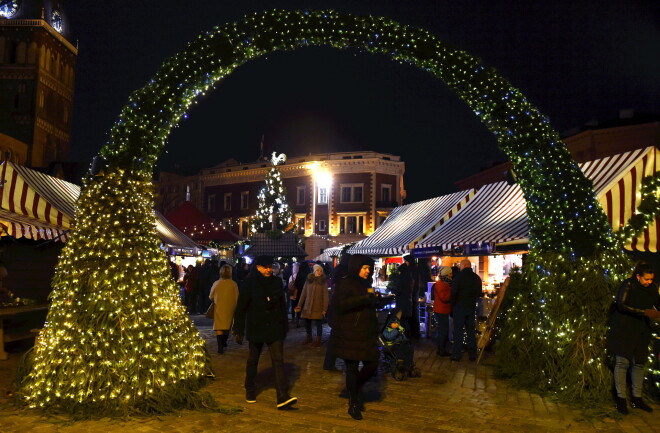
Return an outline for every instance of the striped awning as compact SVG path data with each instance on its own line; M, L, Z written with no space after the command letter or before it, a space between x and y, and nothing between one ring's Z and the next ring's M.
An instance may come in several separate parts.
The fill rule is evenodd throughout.
M16 238L24 237L29 239L40 240L52 239L66 241L76 212L76 202L80 193L80 186L10 162L5 161L0 164L0 225L3 233ZM157 232L163 243L171 247L201 249L201 247L165 219L162 214L155 212Z
M526 204L519 185L508 185L504 181L483 186L463 210L435 233L429 233L427 237L418 244L419 248L440 247L448 252L455 246L478 244L527 243L529 234L527 225ZM632 215L641 201L640 188L642 178L657 173L659 158L658 152L654 146L583 163L579 165L585 176L593 182L595 195L615 230L623 226ZM658 220L626 248L630 250L656 252L658 247Z
M618 230L626 224L641 203L641 185L643 178L654 175L660 169L660 154L655 147L648 147L581 164L581 168L587 177L593 181L597 199L605 212L614 231ZM656 220L636 239L625 246L626 250L645 252L658 252L660 235L660 221Z
M515 241L522 241L528 237L528 229L526 211L526 205L521 188L517 185L508 185L505 181L486 185L480 188L464 209L435 232L430 234L418 244L418 248L439 247L444 251L450 251L455 245L494 243L499 243Z
M370 236L356 243L347 252L351 254L362 254L374 256L399 255L408 253L422 237L426 233L433 232L445 223L471 200L475 193L475 189L471 189L402 206L394 209L381 226L376 229Z

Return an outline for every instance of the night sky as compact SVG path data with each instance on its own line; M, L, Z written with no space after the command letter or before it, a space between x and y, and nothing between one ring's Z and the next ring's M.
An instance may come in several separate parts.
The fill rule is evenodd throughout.
M481 59L484 65L494 67L537 106L560 133L591 121L617 118L619 109L631 108L644 113L660 113L660 10L655 1L579 0L546 2L386 0L319 1L125 0L102 1L75 0L68 2L72 31L78 41L72 146L73 156L85 168L107 139L109 131L132 92L144 86L165 60L184 48L189 41L217 25L240 20L247 13L275 9L330 9L357 14L386 16L406 25L425 28L447 43ZM454 182L505 158L492 136L473 113L442 82L413 67L356 51L312 47L284 53L274 53L246 64L217 84L215 90L199 100L171 135L159 162L160 169L192 173L231 158L244 162L256 161L263 134L266 154L276 151L292 155L359 150L370 150L400 155L406 163L405 186L408 192L407 203L455 191Z

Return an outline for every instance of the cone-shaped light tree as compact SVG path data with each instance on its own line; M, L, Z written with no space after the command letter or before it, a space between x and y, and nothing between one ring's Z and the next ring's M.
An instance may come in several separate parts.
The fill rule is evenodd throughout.
M164 252L160 248L155 225L151 180L120 169L115 169L91 180L80 197L74 234L64 248L53 280L52 303L44 326L35 345L32 369L23 379L21 392L29 406L78 414L82 416L164 412L176 407L191 407L198 395L189 391L198 389L210 369L204 341L188 317L178 297L178 289L171 277Z
M252 233L274 232L276 234L280 234L292 228L292 212L286 201L286 190L282 182L281 173L277 167L278 163L286 161L286 154L277 155L273 152L271 160L272 165L265 178L265 185L258 194L258 207L257 212L252 221Z

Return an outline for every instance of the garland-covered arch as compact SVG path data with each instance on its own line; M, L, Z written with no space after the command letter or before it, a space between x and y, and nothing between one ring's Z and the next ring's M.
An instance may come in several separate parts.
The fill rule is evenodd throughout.
M371 53L384 55L427 71L448 85L468 105L497 138L499 145L512 162L527 201L532 247L564 253L589 253L596 247L610 247L614 242L605 217L597 204L589 181L585 178L546 118L517 90L493 69L483 66L477 59L440 41L426 30L405 26L387 18L344 14L333 11L290 11L275 10L249 15L242 21L217 27L207 33L201 34L180 53L166 61L148 85L133 94L112 130L110 142L100 152L117 167L137 167L146 174L151 174L169 133L199 95L211 89L214 84L248 61L278 50L292 50L307 46L330 46L341 49L356 48Z
M177 407L207 406L204 396L197 391L211 370L204 342L186 314L156 233L151 178L155 164L169 133L197 97L243 63L272 52L316 45L358 49L419 67L442 80L468 104L492 132L513 163L527 201L533 257L545 251L559 255L562 266L584 267L570 256L584 257L595 251L611 250L616 241L587 181L548 122L509 82L465 52L449 47L424 30L401 25L386 18L357 16L328 11L274 11L252 14L237 23L224 25L200 36L174 57L166 61L148 85L132 94L101 153L108 165L85 181L72 234L61 255L56 270L47 321L36 342L31 366L22 378L19 396L28 406L89 416L167 411ZM561 293L572 290L557 279L546 285L534 284L530 309L521 301L521 312L543 315L528 322L548 324L542 329L535 327L536 354L566 354L575 340L564 336L573 323L598 323L603 317L584 317L584 303L578 302L567 321ZM602 291L580 290L606 303L610 287L601 283ZM575 280L570 272L551 272L543 268L541 276L565 277L568 285ZM591 338L602 341L602 329L589 331L579 345ZM590 369L598 354L578 361ZM558 370L556 362L549 366L539 366L536 371ZM591 266L596 276L602 281L603 267ZM543 266L543 258L530 260ZM543 316L545 310L561 313ZM530 337L521 344L529 346Z

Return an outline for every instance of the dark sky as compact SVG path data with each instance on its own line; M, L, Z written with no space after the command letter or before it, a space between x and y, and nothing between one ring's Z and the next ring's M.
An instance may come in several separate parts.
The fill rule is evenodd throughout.
M69 7L72 29L79 43L73 134L73 157L86 167L107 139L109 131L132 92L144 86L167 57L173 56L198 34L221 24L240 20L247 13L272 9L331 9L363 15L387 16L403 24L425 28L446 42L481 59L485 65L494 67L546 115L559 133L594 119L605 120L616 118L619 109L632 108L639 112L660 113L660 10L655 1L617 0L523 1L366 0L336 1L256 0L116 0L110 1L70 0ZM455 191L453 183L504 157L491 135L472 112L442 82L413 67L352 50L340 51L327 48L306 48L292 52L274 53L246 64L217 84L214 91L201 98L171 135L158 164L162 169L195 171L231 158L250 163L258 157L261 135L265 135L265 149L294 155L355 150L372 150L400 155L406 163L405 185L411 202Z

